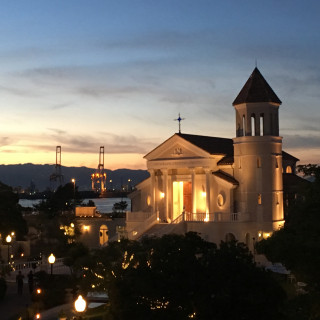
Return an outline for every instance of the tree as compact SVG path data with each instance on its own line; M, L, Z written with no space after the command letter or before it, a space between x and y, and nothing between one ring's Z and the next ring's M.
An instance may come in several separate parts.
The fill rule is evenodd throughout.
M35 206L36 210L48 216L48 218L52 218L63 215L63 214L72 213L75 205L79 205L82 201L79 195L78 188L72 183L68 183L63 186L59 186L55 192L51 194L50 198L44 200Z
M126 209L128 205L128 203L127 202L122 200L123 201L118 202L114 204L112 209L114 214L119 216L120 218L124 213L124 212Z
M244 244L234 242L221 244L219 248L214 244L205 241L195 233L189 233L184 236L180 235L166 235L161 238L144 238L139 242L125 240L119 243L115 242L96 252L91 265L85 275L89 285L93 284L97 290L107 290L110 298L110 311L113 319L186 319L190 318L199 319L276 319L279 315L279 308L284 298L283 291L265 270L256 267L252 256Z
M19 204L19 200L18 195L13 192L12 188L0 182L0 232L4 237L14 231L18 240L22 240L27 233L27 225L25 220L23 219L21 211L21 207Z
M60 187L47 199L41 202L37 205L35 205L36 210L40 213L37 220L37 225L34 225L38 230L40 237L37 243L36 249L40 252L47 254L53 251L58 255L65 253L68 248L68 243L73 241L74 239L79 233L76 228L74 211L74 205L82 203L76 186L74 190L74 183L68 183L65 185ZM73 230L74 231L72 235L68 232L72 224L74 225Z
M293 299L289 304L288 312L295 311L291 313L299 312L297 319L320 319L320 306L319 302L320 296L320 199L320 165L309 165L303 166L299 166L298 170L308 177L312 177L314 181L298 192L301 196L296 199L295 204L290 210L288 217L283 228L272 235L269 239L260 241L256 247L259 253L265 254L270 261L283 263L295 276L298 281L306 282L308 285L307 289L309 294L304 297L298 297Z

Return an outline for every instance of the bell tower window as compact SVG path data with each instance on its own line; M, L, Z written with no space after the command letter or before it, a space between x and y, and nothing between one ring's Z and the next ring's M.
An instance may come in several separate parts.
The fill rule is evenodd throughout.
M251 135L253 136L257 135L255 134L256 132L256 121L255 116L253 113L251 116Z

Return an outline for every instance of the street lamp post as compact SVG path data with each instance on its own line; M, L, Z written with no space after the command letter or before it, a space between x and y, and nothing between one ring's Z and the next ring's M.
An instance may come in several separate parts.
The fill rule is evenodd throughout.
M50 263L51 267L51 277L53 273L53 264L55 263L55 259L56 259L54 255L53 254L52 252L51 254L48 258L48 262Z
M79 295L77 299L76 301L75 299L74 306L76 311L79 315L79 320L81 320L82 319L81 314L85 311L87 303L86 300L85 301L81 295Z
M72 177L71 181L73 184L73 200L74 214L75 216L75 184L76 180L73 178Z
M6 238L6 240L8 247L8 265L10 262L10 244L12 240L11 234L10 236L9 234Z

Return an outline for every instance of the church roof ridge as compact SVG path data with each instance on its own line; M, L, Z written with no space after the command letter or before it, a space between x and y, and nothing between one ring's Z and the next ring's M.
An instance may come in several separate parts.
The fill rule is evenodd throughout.
M211 154L233 155L233 140L229 138L225 138L208 136L197 135L191 134L177 133L177 135L188 141L193 144L205 151Z
M280 104L282 103L260 72L256 66L255 68L247 81L234 101L232 105L236 105L244 103L267 102L271 102L275 103Z

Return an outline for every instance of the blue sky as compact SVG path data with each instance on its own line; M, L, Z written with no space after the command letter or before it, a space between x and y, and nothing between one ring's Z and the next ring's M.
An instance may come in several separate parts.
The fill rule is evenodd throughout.
M280 132L284 139L284 149L301 159L302 163L319 163L320 151L319 113L320 55L320 4L316 1L218 1L190 0L152 1L122 0L14 1L1 1L0 25L0 163L55 163L55 145L62 145L62 165L97 167L99 146L105 146L105 166L110 169L123 168L145 168L144 155L179 129L176 121L179 112L184 117L181 132L231 138L235 136L235 123L232 103L254 68L256 59L259 69L283 103L280 109Z

